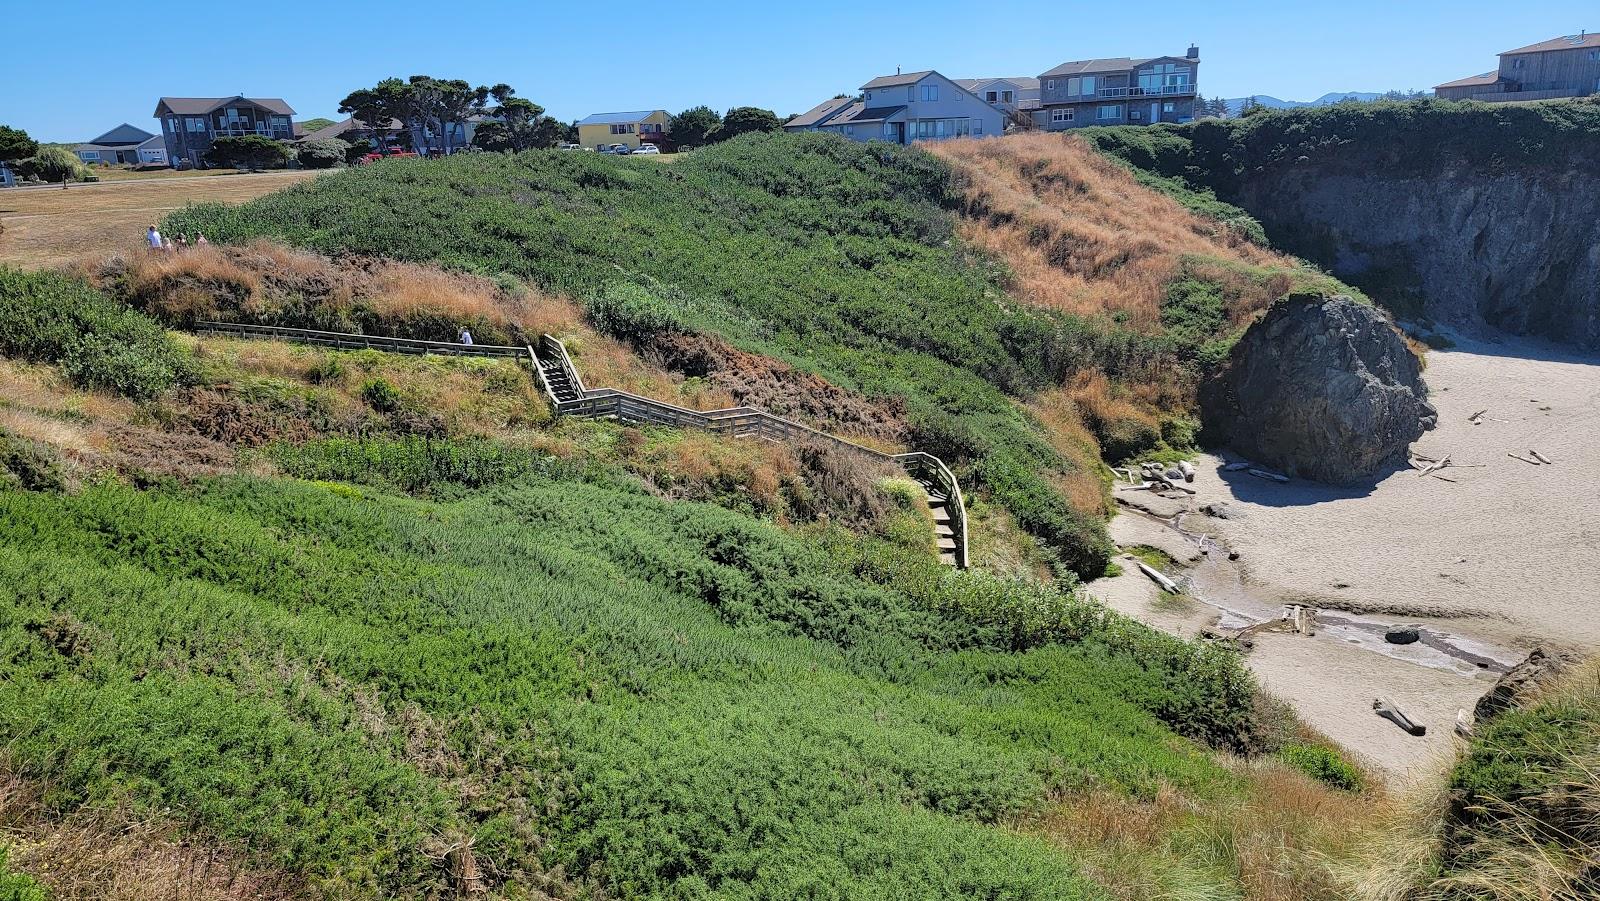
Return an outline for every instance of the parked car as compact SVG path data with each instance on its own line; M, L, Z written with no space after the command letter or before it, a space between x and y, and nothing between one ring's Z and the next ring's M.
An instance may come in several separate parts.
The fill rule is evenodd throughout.
M660 148L653 144L643 144L632 153L650 155L658 155L661 153Z
M585 149L580 144L565 142L557 144L555 149L562 150L576 151Z
M614 143L606 147L602 152L618 155L628 155L634 151L626 144L620 143Z

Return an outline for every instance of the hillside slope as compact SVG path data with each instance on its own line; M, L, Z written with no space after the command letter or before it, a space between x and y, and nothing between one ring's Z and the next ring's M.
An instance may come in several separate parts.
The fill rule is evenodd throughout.
M604 318L611 332L649 350L671 337L711 335L822 376L839 387L905 406L911 443L953 462L1059 557L1064 569L1090 576L1103 571L1110 549L1097 513L1068 503L1062 483L1097 481L1095 460L1068 460L1047 440L1041 425L1013 402L1098 359L1141 351L1138 336L1105 322L1006 306L999 267L955 241L949 170L920 150L846 142L832 135L747 135L671 164L574 153L483 154L369 167L344 172L238 207L198 206L174 215L166 227L232 241L271 236L326 254L361 254L440 264L490 275L509 274L594 305L613 295Z
M1277 246L1328 267L1404 317L1424 316L1463 325L1483 323L1505 331L1600 347L1600 184L1593 175L1600 160L1600 103L1580 101L1533 105L1422 101L1335 106L1152 129L1095 129L1085 135L1099 147L1142 169L1176 178L1243 208L1262 221Z

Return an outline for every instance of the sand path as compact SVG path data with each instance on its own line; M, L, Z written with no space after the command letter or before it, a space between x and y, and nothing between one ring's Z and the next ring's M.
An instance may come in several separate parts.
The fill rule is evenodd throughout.
M1600 594L1591 585L1600 568L1600 356L1583 356L1531 342L1506 341L1463 341L1458 349L1430 352L1426 375L1441 423L1414 446L1414 452L1470 465L1444 469L1446 481L1399 470L1362 489L1340 489L1297 480L1284 485L1222 470L1222 457L1200 459L1194 500L1165 500L1142 493L1119 493L1152 515L1129 510L1112 521L1112 537L1122 546L1145 544L1161 548L1187 565L1177 570L1201 601L1166 597L1125 559L1126 574L1089 586L1106 603L1165 631L1191 636L1218 623L1267 616L1278 603L1301 602L1322 608L1330 618L1352 610L1365 625L1416 623L1469 654L1496 659L1489 670L1422 646L1390 647L1369 631L1330 624L1314 635L1260 634L1246 660L1267 690L1293 703L1303 720L1339 741L1400 784L1435 772L1452 751L1454 717L1492 684L1497 668L1539 643L1592 651L1600 649ZM1212 535L1226 545L1202 561L1184 537L1159 521L1177 512L1221 504L1226 520L1189 512L1181 521L1185 530ZM1381 694L1430 727L1424 738L1413 738L1371 712L1371 701ZM1528 458L1534 450L1553 462L1536 466L1506 456L1509 451ZM1223 562L1226 548L1239 552L1238 563Z

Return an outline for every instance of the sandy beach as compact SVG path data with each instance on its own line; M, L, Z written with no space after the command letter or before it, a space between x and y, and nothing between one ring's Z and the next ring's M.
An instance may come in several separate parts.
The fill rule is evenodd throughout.
M1413 453L1453 463L1435 477L1407 468L1378 477L1369 487L1336 488L1299 480L1282 484L1223 469L1224 457L1201 457L1192 500L1163 499L1140 492L1119 492L1119 499L1137 505L1112 521L1112 535L1121 546L1151 545L1177 557L1185 586L1200 600L1165 596L1126 559L1124 576L1091 584L1091 594L1157 627L1188 636L1215 624L1262 618L1284 602L1318 607L1329 622L1313 637L1279 632L1259 635L1247 659L1266 689L1294 704L1303 719L1368 760L1398 784L1433 771L1450 751L1455 710L1470 707L1504 667L1540 644L1591 652L1600 647L1600 603L1591 584L1600 556L1600 357L1509 338L1499 341L1462 339L1458 348L1428 354L1426 376L1440 424L1412 447ZM1372 698L1387 695L1429 726L1429 736L1414 739L1371 712ZM1382 642L1382 627L1420 624L1436 646L1392 646ZM1211 535L1220 543L1203 559L1191 539L1164 522L1178 514L1184 532ZM1237 562L1223 563L1229 549L1239 554Z

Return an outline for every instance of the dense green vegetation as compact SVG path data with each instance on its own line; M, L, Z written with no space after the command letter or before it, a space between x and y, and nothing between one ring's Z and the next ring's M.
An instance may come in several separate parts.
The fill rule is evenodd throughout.
M8 852L4 846L0 844L0 901L49 901L49 894L41 884L28 875L14 872L8 866Z
M236 842L337 897L422 896L449 883L440 848L468 841L490 883L584 880L620 896L854 897L963 896L1062 898L1095 896L1056 848L993 825L1065 791L1097 787L1143 795L1169 784L1201 798L1236 792L1236 778L1172 733L1162 720L1230 744L1251 742L1250 683L1234 656L1155 634L1052 588L951 571L921 558L873 549L837 531L818 544L720 508L660 501L604 476L548 474L437 502L337 484L238 478L144 491L101 482L73 494L0 490L0 736L12 768L49 786L45 801L55 811L113 803L178 817L193 832ZM418 446L397 441L366 459L416 457ZM338 453L302 454L339 476Z
M1238 119L1208 119L1181 126L1095 128L1081 131L1097 148L1154 177L1150 183L1159 189L1161 178L1192 208L1225 220L1245 213L1221 202L1236 197L1242 184L1266 171L1313 162L1324 167L1380 168L1399 173L1427 173L1457 160L1493 172L1546 164L1552 159L1595 158L1600 125L1600 103L1494 104L1458 101L1422 100L1337 105L1280 111Z
M57 363L73 381L85 387L104 388L135 397L151 397L191 377L191 364L154 320L118 304L80 280L52 273L28 273L0 266L0 354L28 360Z
M916 445L956 461L1078 573L1099 574L1110 550L1100 524L1066 504L1048 477L1069 467L1009 396L1056 384L1077 367L1094 366L1112 375L1131 373L1171 350L1166 341L1125 331L1112 324L1014 309L1004 303L1004 271L953 241L954 188L945 165L916 149L853 143L830 135L746 135L668 165L589 154L537 152L417 161L345 172L237 207L199 206L174 215L167 226L235 241L266 235L329 254L356 253L432 262L495 275L508 273L584 299L605 329L636 341L661 328L722 333L741 347L785 359L870 395L904 398L913 417Z

